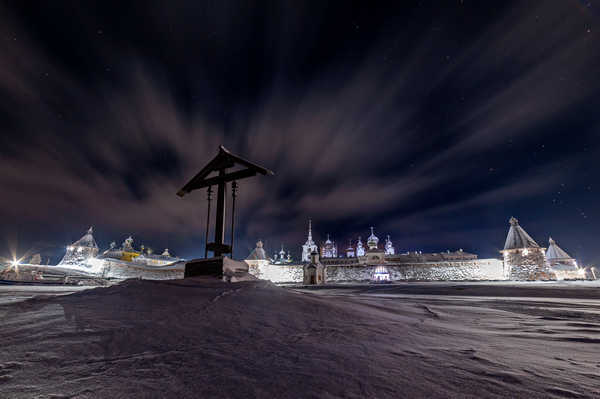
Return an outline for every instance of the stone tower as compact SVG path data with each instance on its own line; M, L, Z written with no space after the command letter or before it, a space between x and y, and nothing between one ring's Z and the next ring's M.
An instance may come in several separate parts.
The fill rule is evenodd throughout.
M98 253L99 249L93 237L93 231L91 226L86 235L68 247L65 255L59 264L60 265L80 265L87 266L88 260L95 258Z
M510 219L510 227L503 251L504 263L504 276L510 280L556 280L556 275L549 263L544 252L544 248L540 248L538 244L519 226L518 221L514 217Z

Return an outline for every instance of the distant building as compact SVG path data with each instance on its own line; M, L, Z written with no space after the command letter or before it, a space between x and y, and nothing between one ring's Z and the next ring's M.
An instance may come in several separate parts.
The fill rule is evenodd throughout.
M311 262L307 263L303 268L303 284L308 285L313 285L315 284L320 285L325 284L326 280L325 267L319 260L319 256L318 252L313 252L311 255Z
M379 240L372 227L367 242L368 250L364 248L360 236L355 249L350 239L345 257L338 257L335 244L328 235L320 250L319 262L323 267L323 282L386 281L409 280L419 281L502 280L542 280L581 279L586 277L582 269L577 267L575 261L551 240L547 254L519 225L515 218L511 218L509 232L502 252L504 260L494 259L478 259L478 255L460 250L453 251L425 253L415 251L397 254L388 234L383 248L378 247ZM288 264L285 260L283 248L276 260L268 259L259 240L257 247L246 260L251 266L249 271L259 277L279 283L299 283L310 284L310 276L314 275L318 285L317 268L308 270L305 266L314 261L313 253L318 253L312 239L311 221L309 223L309 239L303 247L302 262L292 262L288 253ZM305 260L308 248L314 248L310 261Z
M349 247L347 249L347 256L348 258L355 257L356 255L356 253L351 243L351 238L349 241Z
M356 252L356 255L357 257L364 256L365 252L363 245L361 241L361 237L359 237L358 240Z
M575 259L570 256L556 244L554 240L550 237L549 240L549 246L546 252L546 258L559 279L580 279L585 277L585 272L582 268L578 267L576 259Z
M286 253L283 248L284 247L282 244L282 248L278 256L276 253L272 261L273 264L288 264L292 262L291 256L288 251L287 257L286 258Z
M310 284L310 275L314 274L316 283L318 284L317 268L308 270L306 266L314 260L313 252L323 256L319 256L319 262L323 267L324 276L322 281L335 282L411 280L486 280L503 279L502 262L496 259L478 260L477 255L468 253L463 250L424 254L417 252L397 254L389 236L383 249L378 247L379 239L375 236L373 227L367 242L369 249L365 251L360 236L355 251L350 239L345 258L337 256L337 245L328 237L322 246L319 254L312 240L311 222L309 222L309 233L307 243L302 246L303 250L302 262L292 262L288 254L289 263L283 261L284 248L275 259L269 259L262 247L262 242L257 243L257 247L246 259L250 272L260 278L268 279L277 283L301 283ZM308 247L314 249L309 261L305 261Z
M260 239L256 244L256 248L252 252L245 260L249 267L255 267L264 266L268 265L272 263L271 259L268 256L265 250L264 250L262 241Z
M306 242L302 247L302 262L310 262L311 258L311 253L317 251L318 251L318 249L315 243L312 238L311 220L309 220L308 238Z
M518 223L517 219L513 217L509 221L510 227L503 251L505 274L508 279L513 280L556 280L556 274L550 266L545 254L544 248L540 248L538 244L528 235Z
M169 265L179 261L180 259L176 257L172 257L167 249L160 255L145 252L145 247L143 244L137 251L133 247L133 240L131 236L129 236L122 245L121 249L116 247L115 241L111 242L109 249L102 254L99 258L104 259L112 259L127 262L131 262L134 264L152 266L160 266Z
M385 247L385 251L386 255L391 255L395 254L395 248L394 248L390 239L390 237L388 234L386 241Z
M330 240L329 235L327 235L327 240L323 243L321 245L321 258L337 258L338 256L338 249L336 244Z
M65 255L58 265L73 265L86 264L91 259L95 258L99 251L99 249L94 239L92 227L91 226L86 235L68 247Z

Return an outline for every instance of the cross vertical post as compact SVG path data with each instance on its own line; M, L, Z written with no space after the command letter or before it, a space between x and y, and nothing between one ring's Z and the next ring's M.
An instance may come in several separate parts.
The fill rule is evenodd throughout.
M208 186L207 193L208 208L207 215L206 235L205 242L205 258L207 258L208 246L209 224L210 226L210 212L212 196L213 189L212 191L212 186Z
M237 190L238 184L235 179L232 183L232 217L231 238L231 259L233 259L234 242L234 238L235 216L235 199L237 195Z

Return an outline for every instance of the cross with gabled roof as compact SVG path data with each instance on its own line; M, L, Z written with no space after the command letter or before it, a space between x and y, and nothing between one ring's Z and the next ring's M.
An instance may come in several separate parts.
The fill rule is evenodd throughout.
M207 252L211 251L215 257L221 256L224 254L233 254L235 210L235 199L237 192L237 181L246 178L254 176L258 173L264 175L269 174L274 176L274 172L232 154L222 146L220 146L218 155L212 160L176 194L181 197L190 192L197 189L208 187L208 211L205 254L205 259L207 256ZM232 182L232 214L231 245L224 245L226 200L227 182ZM208 239L210 216L210 203L212 198L211 194L213 185L217 185L217 204L215 234L215 241L208 244ZM228 173L228 169L236 166L236 164L246 168L234 172ZM208 177L214 172L218 173L216 176Z

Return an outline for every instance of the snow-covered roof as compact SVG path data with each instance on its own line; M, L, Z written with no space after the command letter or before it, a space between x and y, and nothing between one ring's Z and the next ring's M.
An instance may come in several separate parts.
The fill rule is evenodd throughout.
M513 217L510 220L510 227L507 238L505 243L504 250L516 249L529 248L539 248L539 246L518 224L518 220Z
M578 266L561 263L555 263L551 265L551 268L554 270L568 271L579 270Z
M247 260L265 260L270 261L270 259L267 254L265 250L263 248L263 244L260 239L258 243L257 241L256 247L253 251L246 259Z
M98 249L98 247L92 235L93 231L91 226L90 228L87 232L87 234L74 243L73 242L72 246L79 247L85 247Z
M549 246L547 251L546 256L549 261L570 261L575 260L566 253L566 252L556 245L555 241L550 238L549 241Z

